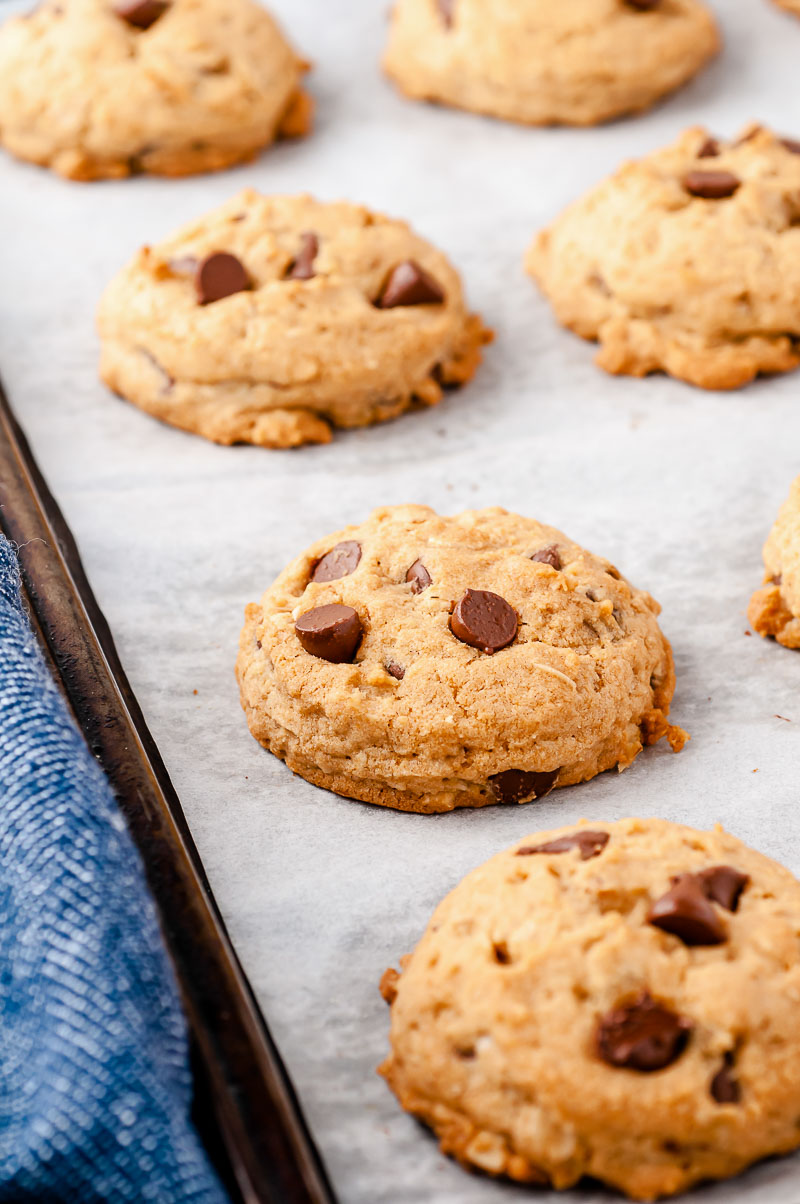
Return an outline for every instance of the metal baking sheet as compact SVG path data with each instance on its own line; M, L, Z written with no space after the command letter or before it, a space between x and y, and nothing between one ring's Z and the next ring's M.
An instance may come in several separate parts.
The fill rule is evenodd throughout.
M800 374L764 381L734 395L706 394L665 378L611 379L592 366L593 348L560 329L521 269L521 256L534 231L622 159L657 147L696 121L729 136L755 117L790 135L800 133L800 97L795 86L800 24L763 0L715 0L727 41L726 53L689 87L646 116L593 130L527 130L405 101L379 76L386 11L373 0L272 0L294 42L317 65L309 80L320 110L313 138L278 147L242 170L188 180L72 185L35 168L0 159L0 227L4 261L0 294L0 361L8 391L76 537L128 674L178 792L228 929L283 1055L338 1192L345 1204L490 1204L531 1198L528 1191L463 1174L398 1106L374 1070L386 1051L388 1016L376 988L382 970L415 945L436 902L466 871L526 832L575 820L654 814L708 828L715 821L800 872L797 765L800 748L800 657L745 633L747 596L761 580L760 546L800 461ZM673 715L694 737L681 755L651 749L623 775L609 774L529 806L422 818L345 801L298 780L251 740L240 710L232 668L243 611L288 560L318 536L364 517L374 505L410 501L430 504L442 512L499 504L554 524L616 564L663 603L663 626L674 645L679 679ZM471 303L498 333L475 382L434 409L297 452L220 448L163 426L109 395L96 380L95 305L105 283L133 251L246 187L354 199L407 219L449 253L463 274ZM800 1160L769 1161L738 1180L691 1194L691 1201L795 1204L800 1198ZM609 1199L600 1190L577 1189L558 1198L573 1204Z

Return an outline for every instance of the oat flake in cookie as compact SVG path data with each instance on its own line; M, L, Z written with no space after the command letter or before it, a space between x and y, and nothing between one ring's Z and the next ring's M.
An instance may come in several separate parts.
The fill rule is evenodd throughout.
M535 239L525 264L564 326L601 345L596 362L609 373L643 376L659 370L706 389L734 389L751 381L758 375L788 371L800 364L800 142L752 125L735 141L723 141L701 128L688 129L673 145L625 165L571 206Z
M380 1069L404 1107L434 1129L444 1151L471 1168L537 1185L566 1189L588 1174L644 1202L680 1192L695 1183L731 1176L761 1158L800 1146L800 936L800 883L785 869L718 828L708 833L659 820L629 819L534 833L469 874L440 904L414 953L382 977L381 990L391 1006L391 1054ZM667 901L679 883L683 890L677 908ZM672 913L671 930L655 921Z
M521 123L591 125L649 106L690 79L719 50L720 38L713 15L700 0L525 0L396 0L383 67L403 92L416 99L435 101Z
M800 475L792 484L789 496L782 506L764 547L765 584L753 594L748 610L748 617L756 632L765 637L772 637L787 648L800 649Z
M76 180L118 178L141 173L177 176L222 169L250 158L277 138L303 135L310 129L313 105L300 83L308 65L297 56L270 15L254 0L45 0L27 16L9 19L0 29L0 142L13 154Z
M664 736L679 750L687 736L667 721L674 685L673 657L657 622L658 605L648 594L633 588L609 563L589 553L555 529L497 508L441 517L427 507L409 505L376 509L367 521L319 540L284 570L259 603L247 607L237 666L242 701L253 736L303 778L348 797L419 813L528 802L614 767L626 768L644 747Z
M110 284L100 305L101 377L111 389L162 420L222 444L251 443L278 449L330 441L332 427L360 427L391 418L414 406L438 404L445 389L465 383L474 374L491 334L466 307L459 275L443 254L401 222L348 203L320 203L307 196L269 198L248 190L154 246L144 248Z

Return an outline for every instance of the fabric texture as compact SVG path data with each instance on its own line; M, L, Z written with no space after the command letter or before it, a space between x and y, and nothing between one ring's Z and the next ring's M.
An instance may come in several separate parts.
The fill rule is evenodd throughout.
M75 726L41 656L22 607L16 558L10 544L0 536L0 1201L139 1202L221 1204L226 1200L190 1120L192 1090L187 1033L176 985L138 855L106 780Z

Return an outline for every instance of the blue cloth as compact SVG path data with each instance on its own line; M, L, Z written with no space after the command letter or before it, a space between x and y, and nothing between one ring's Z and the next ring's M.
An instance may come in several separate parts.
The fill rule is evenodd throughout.
M41 656L21 607L16 556L0 535L0 1201L83 1204L157 1201L164 1204L223 1204L226 1199L189 1118L192 1091L186 1030L175 981L137 853L105 778L74 725Z

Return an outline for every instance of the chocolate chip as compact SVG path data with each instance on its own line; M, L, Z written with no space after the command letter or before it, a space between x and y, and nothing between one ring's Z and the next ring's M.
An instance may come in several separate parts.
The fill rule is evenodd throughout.
M599 1021L595 1039L597 1052L600 1058L611 1066L649 1072L661 1070L675 1061L685 1049L692 1026L690 1022L655 1001L645 990L638 998L630 1004L614 1009Z
M707 898L702 887L693 875L685 874L677 878L672 888L652 904L647 916L647 922L676 936L689 946L707 946L722 943L726 938L725 928Z
M124 0L114 5L114 13L131 26L143 30L148 29L162 16L169 6L169 0Z
M310 654L332 663L350 662L360 641L363 631L361 622L355 610L347 605L330 604L312 609L299 617L295 624L295 631L304 649Z
M687 173L683 182L685 190L694 196L706 199L722 199L732 196L737 191L741 184L741 180L732 173L725 171L705 171L695 170Z
M411 584L412 592L417 595L430 586L432 582L432 578L420 559L418 559L411 565L406 574L406 582Z
M703 143L696 153L696 158L702 158L717 157L720 153L720 145L717 139L713 137L708 137Z
M780 139L781 145L787 150L794 154L800 154L800 140L797 140L788 138Z
M599 855L603 850L608 842L610 836L607 832L585 829L553 840L538 846L524 846L517 850L516 856L523 856L535 854L561 854L576 848L580 850L581 860L587 860Z
M292 261L286 273L286 279L308 280L315 276L313 265L319 249L319 241L317 235L312 232L306 232L300 235L300 248L296 256Z
M741 1096L741 1087L733 1072L733 1056L730 1051L725 1054L723 1066L717 1072L712 1079L710 1085L710 1093L716 1102L722 1104L734 1104L740 1102Z
M560 770L558 769L548 772L534 772L511 769L489 777L489 784L499 803L520 803L544 797L554 786Z
M551 545L538 551L530 557L532 561L549 565L553 568L560 571L562 568L562 564L557 545Z
M437 6L440 14L446 26L448 27L452 26L455 9L456 0L437 0Z
M731 912L737 911L741 894L750 881L749 876L729 866L715 866L701 871L694 876L707 898L719 904Z
M413 260L408 260L400 263L392 270L386 281L376 302L377 307L385 309L396 307L435 303L443 303L445 294L436 280Z
M398 681L403 680L406 670L396 663L394 662L389 662L386 667L387 673Z
M637 10L638 11L650 11L658 7L661 1L662 0L625 0L625 2L628 6Z
M217 252L208 256L199 264L195 276L195 286L199 304L206 305L242 291L247 291L253 286L241 262L232 254L225 252Z
M518 618L515 610L501 596L489 591L468 589L456 606L450 619L450 629L459 640L488 654L492 654L509 645L516 637L518 629Z
M360 562L362 551L360 544L355 541L343 541L338 544L315 563L310 580L316 583L330 582L353 573Z

